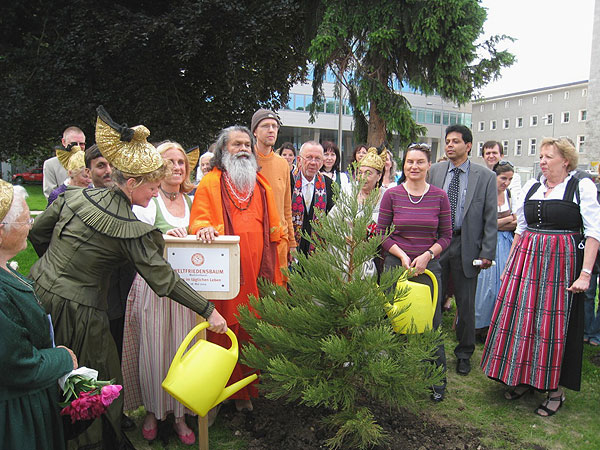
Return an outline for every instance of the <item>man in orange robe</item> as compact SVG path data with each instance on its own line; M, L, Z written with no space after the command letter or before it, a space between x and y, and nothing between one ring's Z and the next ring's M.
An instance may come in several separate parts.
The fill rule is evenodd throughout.
M278 131L281 125L279 118L272 110L260 109L254 113L251 123L251 131L256 139L255 154L260 168L260 172L268 181L272 189L280 217L283 231L282 238L278 245L278 256L282 268L287 268L291 250L296 248L294 227L292 221L290 167L286 160L274 152L273 147L277 139Z
M215 153L211 162L212 170L203 177L196 191L190 217L190 234L196 234L197 238L205 242L212 242L217 235L240 235L240 293L232 300L214 300L215 307L227 321L228 325L237 336L240 343L247 342L251 339L244 329L240 327L237 317L238 306L249 304L248 296L252 294L259 298L257 280L260 276L278 284L283 282L278 260L277 247L283 233L277 208L271 188L265 178L257 172L257 164L253 149L253 138L247 127L233 126L222 131L217 139ZM238 410L253 409L250 398L258 395L256 386L252 384L233 395ZM228 383L232 384L248 375L254 371L238 362ZM207 340L226 347L230 345L228 337L207 331Z

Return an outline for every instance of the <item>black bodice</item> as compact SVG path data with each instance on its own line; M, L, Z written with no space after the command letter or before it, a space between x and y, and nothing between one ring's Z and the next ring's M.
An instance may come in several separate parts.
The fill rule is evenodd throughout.
M579 200L578 189L579 180L572 176L565 189L565 192L562 200L530 200L530 198L542 184L538 182L533 185L526 195L524 206L524 212L528 227L543 230L567 230L580 233L583 227L583 223L580 211L579 202L574 202L573 199Z

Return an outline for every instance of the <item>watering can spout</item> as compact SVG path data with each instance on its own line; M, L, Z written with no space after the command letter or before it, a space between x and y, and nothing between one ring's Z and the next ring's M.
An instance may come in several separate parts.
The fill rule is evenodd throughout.
M253 374L223 389L222 393L220 395L211 408L213 408L228 398L254 381L258 378L256 374Z

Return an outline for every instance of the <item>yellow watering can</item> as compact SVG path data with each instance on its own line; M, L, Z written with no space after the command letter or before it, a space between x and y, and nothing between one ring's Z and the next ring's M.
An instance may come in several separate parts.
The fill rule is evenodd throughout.
M230 338L232 343L231 347L227 349L205 340L198 340L184 355L184 352L194 337L202 330L209 327L209 322L203 322L190 331L180 346L172 362L166 377L162 383L162 387L172 396L188 408L201 416L205 416L208 411L258 378L256 374L251 375L225 388L238 359L238 342L234 333L228 329L227 334Z
M429 269L423 272L431 278L433 286L433 298L429 285L408 281L407 275L401 276L396 285L396 296L393 305L388 303L387 313L391 320L393 328L396 333L407 334L422 333L427 329L431 329L433 325L433 318L436 310L438 295L438 284L435 276ZM398 292L405 288L408 288L408 293L399 298ZM407 310L400 314L397 312L408 306Z

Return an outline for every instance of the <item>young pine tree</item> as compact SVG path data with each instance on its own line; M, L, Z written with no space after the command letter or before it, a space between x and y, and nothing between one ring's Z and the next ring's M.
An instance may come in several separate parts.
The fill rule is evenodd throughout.
M261 386L267 398L283 398L291 402L298 401L308 406L328 408L331 412L326 421L337 433L327 442L330 448L366 448L385 442L385 433L370 410L374 402L395 408L414 406L416 402L428 397L428 389L441 380L441 374L430 362L440 337L439 332L430 331L419 335L398 335L393 332L390 320L386 314L386 304L394 302L395 285L404 269L400 268L382 274L378 282L376 275L364 276L363 265L377 256L383 236L370 236L369 228L373 221L372 214L380 195L377 188L361 205L358 200L361 183L352 183L352 193L338 193L335 207L328 216L321 214L313 225L312 241L317 249L310 256L298 255L289 275L288 289L270 284L263 284L261 290L262 298L250 301L260 319L246 307L240 308L240 324L250 333L255 345L246 346L243 351L243 363L261 370Z

